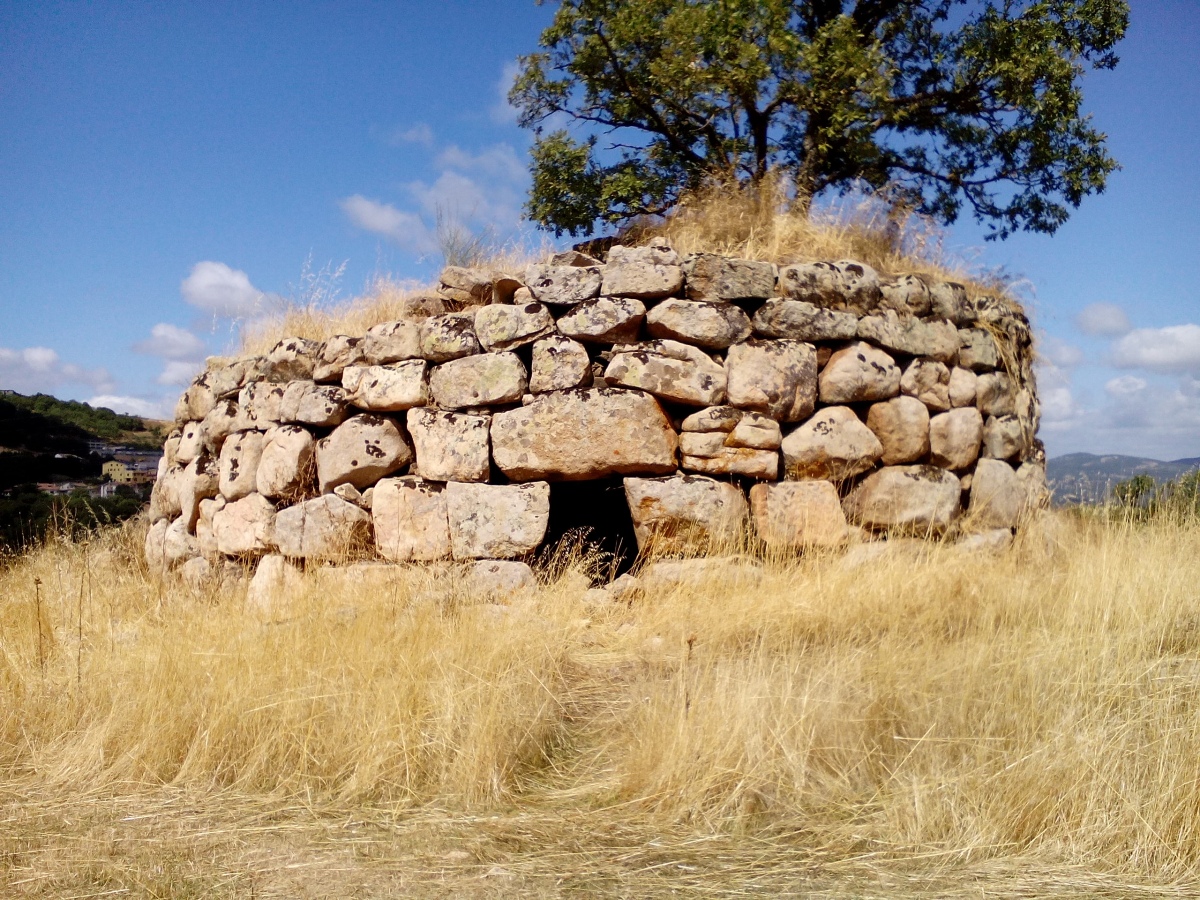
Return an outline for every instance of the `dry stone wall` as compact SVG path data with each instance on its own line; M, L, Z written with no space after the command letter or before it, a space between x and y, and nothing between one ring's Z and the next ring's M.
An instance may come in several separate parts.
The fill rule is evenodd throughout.
M283 339L265 356L213 360L180 399L152 497L147 557L153 567L171 568L199 558L282 556L297 560L337 560L364 553L392 561L516 559L543 545L550 515L551 482L622 477L638 545L685 549L701 541L753 533L768 548L824 547L879 532L936 535L957 531L1011 529L1045 498L1044 454L1036 437L1039 417L1029 324L1020 307L1005 298L970 298L963 286L908 276L888 280L856 261L784 265L701 254L682 257L662 243L611 249L603 263L574 250L516 276L451 267L435 292L406 299L402 318L320 343L300 338Z

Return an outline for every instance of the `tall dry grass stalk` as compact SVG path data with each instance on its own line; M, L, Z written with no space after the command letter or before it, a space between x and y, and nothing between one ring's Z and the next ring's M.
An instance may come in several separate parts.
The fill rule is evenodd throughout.
M751 834L844 858L928 860L928 864L1019 858L1148 878L1195 878L1200 870L1200 525L1158 522L1140 525L1052 517L1029 531L1012 550L994 556L902 542L869 561L837 554L768 561L759 579L732 565L705 582L659 590L630 605L587 606L579 564L560 566L556 578L501 605L465 594L451 567L311 571L283 620L265 623L244 609L245 583L235 580L197 594L176 580L156 581L141 566L137 525L114 529L84 545L55 541L0 570L0 796L16 799L129 793L166 785L199 799L223 793L405 810L591 810L597 826L652 822L701 834Z

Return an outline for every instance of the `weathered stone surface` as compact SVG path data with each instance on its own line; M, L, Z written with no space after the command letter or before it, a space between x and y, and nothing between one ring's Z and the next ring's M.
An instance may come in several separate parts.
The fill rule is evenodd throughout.
M967 329L959 329L960 346L959 353L959 365L978 373L992 371L999 365L1000 359L999 350L993 335L985 329L971 328Z
M947 319L960 326L970 324L971 318L967 292L963 285L951 282L935 282L929 286L929 291L932 315L938 318Z
M376 545L381 555L391 561L432 560L449 557L451 550L449 524L445 490L443 485L426 482L412 478L389 478L381 481L375 486L371 509Z
M985 421L983 433L983 456L1003 460L1014 459L1020 456L1027 447L1021 422L1015 416L989 416Z
M698 451L695 455L686 453L681 445L680 469L714 475L737 475L756 479L773 480L779 477L779 453L773 451L727 446L713 447L694 440L694 446L687 448ZM682 436L690 439L709 437L701 434L690 434Z
M930 466L900 466L883 468L869 475L852 490L842 504L851 522L873 529L901 529L913 532L938 534L946 530L958 515L961 490L959 479L946 470Z
M483 347L490 351L501 351L515 349L530 343L554 331L555 323L548 309L540 303L532 302L520 305L492 305L481 307L475 314L475 333Z
M182 512L179 487L184 467L180 465L168 465L165 455L160 462L156 481L152 489L149 513L152 522L179 517Z
M683 269L677 265L666 265L648 261L615 261L611 250L602 272L603 276L601 290L602 295L614 297L629 297L644 300L656 300L677 294L683 288Z
M681 428L682 432L732 432L743 417L747 415L746 411L729 406L716 406L691 414L682 421Z
M586 480L613 474L660 475L674 472L677 438L668 418L654 398L639 392L610 388L601 388L540 395L527 406L493 415L491 434L493 457L499 468L513 481L549 480Z
M199 504L199 517L197 521L195 533L201 555L209 559L217 559L220 554L213 528L213 520L216 513L223 509L227 502L223 496L201 500Z
M519 402L528 385L526 370L519 357L511 351L481 354L451 361L435 367L430 377L430 388L434 401L440 406L453 409Z
M834 263L823 262L795 265L779 268L779 292L786 298L807 301L823 307L847 310L863 316L878 307L881 295L878 274L870 266L850 260L843 260Z
M578 342L559 334L552 334L535 342L533 346L531 375L529 382L529 391L536 393L576 388L591 382L591 362L585 347Z
M704 550L714 543L735 542L741 537L747 514L746 498L736 485L694 476L678 475L673 477L656 479L624 478L625 493L632 517L639 551L644 552L651 547L659 551Z
M568 337L586 342L616 344L636 341L638 333L646 314L646 307L637 299L603 297L579 304L557 321L558 331Z
M443 295L464 306L470 307L483 305L492 301L495 273L485 269L470 267L446 266L439 277L439 290Z
M790 340L750 340L730 347L726 359L728 404L741 408L759 412L783 422L801 421L811 415L815 405L817 382L817 360L814 348L806 343Z
M321 353L321 343L301 338L285 338L277 343L267 356L266 367L267 380L279 383L300 380L311 380Z
M725 369L700 349L670 339L617 347L603 377L609 385L642 389L668 400L686 404L704 406L722 402L725 397L726 378Z
M886 400L898 395L900 390L901 372L890 355L866 343L858 342L834 353L820 374L819 385L820 398L823 403L834 404Z
M770 547L794 548L839 546L848 540L849 530L836 487L829 481L817 480L813 481L793 481L754 485L750 491L751 510L757 534Z
M427 318L420 323L421 356L433 362L445 362L480 353L482 349L474 330L474 312L462 312Z
M348 483L362 490L372 485L381 478L409 464L413 458L412 449L395 423L388 419L372 414L362 414L350 418L317 444L317 469L321 493L327 493L338 485Z
M241 408L236 398L218 400L212 409L200 423L211 450L218 453L229 435L235 432L254 427L252 420Z
M1015 391L1010 377L1002 371L978 375L976 390L976 404L982 414L1000 416L1013 415L1015 411Z
M369 328L363 340L363 354L364 362L370 365L379 365L421 358L421 320L403 319L396 321L382 323Z
M866 425L879 439L883 447L882 463L886 466L915 462L923 458L930 451L930 416L925 404L913 397L902 396L886 401L873 404L868 412Z
M201 373L180 397L176 404L174 411L174 419L178 424L190 420L201 420L211 411L217 400L216 396L209 385L209 373Z
M288 558L321 559L347 559L355 550L365 547L370 539L371 516L356 505L331 494L327 494L279 511L275 519L274 540L279 552Z
M257 492L268 498L294 498L305 494L310 490L312 481L312 463L315 446L314 438L307 430L295 425L276 426L266 433L256 473Z
M417 293L390 299L390 305L397 310L399 319L408 320L418 320L434 316L442 315L449 311L444 298L433 293Z
M950 408L949 384L950 380L950 369L942 363L931 359L918 358L911 361L902 374L900 388L902 394L919 399L930 411L943 412Z
M466 578L469 593L478 596L489 596L513 594L532 590L537 587L537 581L532 569L527 563L511 560L497 560L487 559L478 561L470 566Z
M732 303L715 303L676 299L667 299L650 310L646 318L647 331L654 337L681 341L701 347L712 349L723 349L732 344L746 339L751 334L751 322L745 312Z
M285 385L266 382L252 382L243 388L239 396L239 405L258 431L265 431L280 423L282 405L285 389Z
M343 422L347 414L347 399L342 387L315 384L309 381L300 381L287 384L280 405L280 423L294 423L319 427L333 427Z
M602 261L585 253L573 249L554 254L550 261L550 265L555 266L596 267L603 265Z
M883 446L874 433L847 407L829 407L823 409L782 439L782 447L786 477L790 479L842 481L873 468L883 455Z
M266 553L274 547L274 523L276 512L274 505L260 494L252 494L244 498L227 504L213 515L213 530L219 552L234 556Z
M415 448L416 464L422 478L433 481L449 481L472 482L487 480L490 468L489 445L490 417L443 411L426 408L410 409L407 415L407 427Z
M319 360L315 365L313 379L319 383L340 383L343 370L348 366L366 363L364 344L365 338L342 335L335 335L324 342Z
M391 364L375 366L352 366L345 369L343 375L343 384L347 400L356 407L370 411L402 411L428 403L430 390L429 386L428 363L421 358Z
M281 555L273 554L261 558L247 588L246 599L246 609L256 616L268 621L282 621L293 611L299 596L304 591L304 577L302 572Z
M1050 502L1050 493L1047 483L1046 465L1043 459L1032 459L1022 463L1017 470L1017 476L1025 492L1025 503L1022 515L1028 515L1048 507Z
M195 538L189 534L187 526L183 519L178 518L173 521L162 519L154 523L148 531L144 546L144 552L147 565L152 573L159 574L179 567L199 555L199 547Z
M188 533L194 530L199 514L199 502L216 496L219 492L218 462L216 458L205 452L186 466L180 476L178 484L181 514L181 518Z
M982 440L983 420L978 410L973 407L963 407L932 417L930 421L930 461L934 465L954 470L962 470L972 465L978 457Z
M180 576L189 589L195 592L200 592L208 588L220 579L218 571L207 559L200 556L189 558L179 569Z
M932 310L932 303L928 287L922 279L913 275L905 275L895 279L881 282L880 286L881 294L880 308L893 310L903 315L928 316Z
M191 462L208 449L208 443L205 431L201 422L192 421L184 424L181 430L180 440L175 453L175 463L185 465Z
M370 504L365 495L352 485L348 484L342 484L334 488L332 493L345 501L356 505L363 509L370 510Z
M539 302L555 305L575 305L597 297L600 292L602 276L600 267L583 267L572 265L534 265L526 270L525 283L534 298Z
M731 431L726 441L727 446L763 450L779 450L782 440L782 431L779 423L772 419L754 412L749 412L744 414Z
M956 367L951 370L948 388L948 393L951 407L956 408L974 406L976 397L978 376L971 370L960 367Z
M610 265L627 264L639 264L669 266L677 266L681 265L681 259L664 238L652 238L646 245L633 247L621 245L615 245L610 248L606 256L606 263Z
M238 500L254 492L257 485L257 471L265 440L264 434L257 431L244 431L230 436L223 444L218 463L218 485L221 495L230 501Z
M775 294L775 268L772 263L729 258L713 254L699 253L683 258L682 267L686 279L687 295L692 300L717 302L748 299L767 299Z
M883 315L867 316L858 321L857 336L895 352L912 356L924 356L945 363L955 361L959 348L958 329L947 320L924 320L911 316L901 316L889 309Z
M549 520L550 488L546 482L508 485L468 484L452 482L445 486L452 552L455 559L503 559L521 556L535 549L543 541Z
M1005 461L994 459L981 459L976 466L971 484L969 505L970 525L977 530L1015 528L1026 505L1027 496L1025 486L1018 477L1016 471Z
M752 327L757 335L774 338L785 338L806 341L848 340L856 337L859 319L854 313L835 310L815 305L809 302L776 298L769 300L755 314Z

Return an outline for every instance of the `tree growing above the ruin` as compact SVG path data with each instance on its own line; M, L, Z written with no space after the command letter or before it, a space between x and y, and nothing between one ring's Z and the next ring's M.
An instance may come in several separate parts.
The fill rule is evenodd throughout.
M1126 0L562 0L553 22L541 36L539 51L523 57L509 100L520 110L520 123L536 132L528 213L533 220L559 234L588 235L597 225L670 210L682 193L715 179L755 183L782 172L802 209L821 192L865 184L947 224L966 208L1000 238L1019 230L1054 232L1085 196L1102 191L1116 163L1082 109L1081 79L1088 66L1108 70L1118 63L1114 50L1129 25Z

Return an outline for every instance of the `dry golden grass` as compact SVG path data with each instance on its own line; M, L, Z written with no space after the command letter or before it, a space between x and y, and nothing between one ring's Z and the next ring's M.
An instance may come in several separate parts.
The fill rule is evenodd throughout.
M1031 528L1011 551L992 556L902 543L866 564L836 555L768 560L759 581L732 567L708 583L659 591L631 605L586 606L579 563L503 607L466 594L450 567L310 572L284 618L263 622L244 608L245 584L235 578L197 595L177 580L156 581L140 562L138 525L108 532L86 544L57 542L8 563L0 574L0 880L4 896L565 896L747 895L806 891L814 896L1195 895L1200 881L1200 526L1154 522L1137 526L1054 516Z

